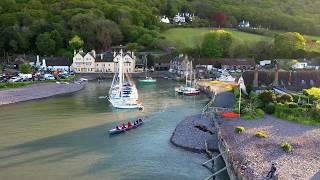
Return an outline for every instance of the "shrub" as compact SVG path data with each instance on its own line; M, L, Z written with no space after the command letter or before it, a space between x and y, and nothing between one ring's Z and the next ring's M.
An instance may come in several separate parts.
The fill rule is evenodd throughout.
M261 138L267 138L268 137L267 132L259 130L255 132L255 136Z
M275 104L273 103L268 103L270 104L266 105L265 110L265 112L269 114L273 114L275 111Z
M256 110L255 114L256 112L256 117L259 118L263 118L265 113L264 112L262 109L256 109Z
M284 94L280 96L277 100L282 103L292 102L293 101L293 97L291 95L287 94Z
M241 133L245 131L245 127L241 126L236 126L235 129L236 134L237 133Z
M314 106L311 104L303 104L302 107L305 108L310 109Z
M274 102L276 100L276 96L273 91L269 90L265 91L258 95L258 97L264 104L265 105L271 102Z
M284 143L282 143L281 146L282 149L287 152L292 152L293 150L293 149L292 145L286 142Z
M298 104L296 103L290 102L292 103L288 103L288 107L291 108L298 108Z

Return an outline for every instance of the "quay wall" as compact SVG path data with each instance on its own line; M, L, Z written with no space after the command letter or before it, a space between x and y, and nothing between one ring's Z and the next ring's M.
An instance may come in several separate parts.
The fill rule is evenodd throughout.
M89 80L102 79L112 79L114 75L114 73L78 73L76 74L77 78L85 78ZM158 78L168 77L172 78L173 75L170 72L166 71L154 71L154 72L147 73L149 77ZM134 73L130 73L129 75L133 78L141 78L145 77L145 72L136 72Z

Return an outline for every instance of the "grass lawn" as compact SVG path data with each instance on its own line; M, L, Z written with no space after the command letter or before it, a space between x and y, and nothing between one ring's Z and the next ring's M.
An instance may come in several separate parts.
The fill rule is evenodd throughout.
M204 35L212 29L206 28L174 28L166 31L161 34L162 38L163 37L169 42L170 46L174 46L180 49L188 47L194 47L201 44L203 39ZM248 42L248 43L260 41L260 40L271 39L270 37L262 36L263 35L258 35L242 32L232 29L223 29L225 30L232 33L235 39L242 41Z
M169 46L174 46L178 49L188 48L192 48L201 45L204 35L211 30L213 30L213 28L173 28L163 32L160 36L164 38L169 44ZM230 29L226 28L228 29L224 29L232 34L236 40L235 42L240 41L247 42L248 44L263 40L270 40L273 38L266 36L249 33L238 31L235 29ZM315 51L320 52L320 45L319 45L315 43L308 43L306 49L310 51ZM304 35L305 38L309 40L320 40L320 36L316 36ZM283 31L276 31L277 33L281 33Z

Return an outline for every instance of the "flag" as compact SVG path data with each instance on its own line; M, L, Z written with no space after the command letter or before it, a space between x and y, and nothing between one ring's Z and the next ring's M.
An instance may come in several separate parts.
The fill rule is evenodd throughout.
M246 86L245 86L243 77L241 76L238 81L238 86L239 84L240 89L244 94L248 95L248 94L246 90Z

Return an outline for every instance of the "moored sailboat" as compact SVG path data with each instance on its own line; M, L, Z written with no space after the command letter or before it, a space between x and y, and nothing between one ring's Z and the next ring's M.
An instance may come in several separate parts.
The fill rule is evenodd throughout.
M143 79L139 79L139 82L142 83L146 83L147 84L152 83L156 83L156 79L152 79L154 78L148 76L148 68L147 63L147 59L145 56L145 78Z
M144 107L139 103L138 102L138 92L136 87L134 83L127 74L125 75L123 72L123 52L124 51L120 50L120 58L118 63L119 65L118 72L114 75L111 87L110 87L108 100L109 100L113 107L121 109L141 109Z

